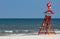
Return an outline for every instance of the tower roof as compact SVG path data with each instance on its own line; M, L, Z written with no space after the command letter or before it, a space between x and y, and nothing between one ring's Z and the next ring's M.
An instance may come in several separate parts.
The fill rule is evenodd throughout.
M48 10L45 12L43 13L50 14L54 14L54 12L50 10Z

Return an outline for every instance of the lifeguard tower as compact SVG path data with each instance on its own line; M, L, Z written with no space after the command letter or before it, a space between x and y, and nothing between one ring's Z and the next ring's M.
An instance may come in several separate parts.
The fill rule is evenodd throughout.
M54 14L54 13L51 9L51 2L48 2L47 5L46 5L48 10L45 12L44 13L46 14L43 21L41 26L39 28L38 34L56 34L52 26L52 23L50 14Z

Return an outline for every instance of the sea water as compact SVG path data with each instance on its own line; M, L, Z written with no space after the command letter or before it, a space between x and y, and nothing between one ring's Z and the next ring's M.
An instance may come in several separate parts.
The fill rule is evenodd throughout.
M11 19L0 19L0 34L15 34L28 33L33 33L38 32L39 27L42 26L43 19L37 18L31 18L27 19L29 18L23 19L15 19L9 18ZM52 26L56 32L57 31L60 32L60 19L52 19Z

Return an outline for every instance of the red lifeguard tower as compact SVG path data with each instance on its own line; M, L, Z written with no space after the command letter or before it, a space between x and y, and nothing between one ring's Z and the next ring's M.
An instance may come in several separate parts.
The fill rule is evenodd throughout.
M46 14L42 23L42 26L39 27L39 31L38 34L56 34L52 26L52 23L50 14L54 14L54 13L51 9L50 11L51 6L51 2L48 2L47 5L46 5L48 10L45 12L44 13Z

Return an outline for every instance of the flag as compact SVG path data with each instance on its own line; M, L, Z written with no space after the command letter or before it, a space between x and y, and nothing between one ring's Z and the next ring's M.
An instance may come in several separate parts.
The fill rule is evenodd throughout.
M48 9L52 8L51 7L51 2L48 2L46 6L47 6Z

